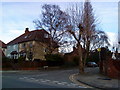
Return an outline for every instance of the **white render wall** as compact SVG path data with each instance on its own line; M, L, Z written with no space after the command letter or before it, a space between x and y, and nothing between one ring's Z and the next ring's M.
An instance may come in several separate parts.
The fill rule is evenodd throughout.
M13 44L15 45L9 45L7 46L6 55L8 57L12 56L11 55L10 53L13 51L17 51L18 53L18 44Z

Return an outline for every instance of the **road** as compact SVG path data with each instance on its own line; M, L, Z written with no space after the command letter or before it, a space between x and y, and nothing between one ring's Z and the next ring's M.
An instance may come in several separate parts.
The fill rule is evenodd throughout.
M2 75L2 88L85 88L82 86L80 86L70 81L69 78L70 75L78 72L78 70L76 69L71 69L67 70L43 70L39 71L41 70L31 71L15 71L3 72Z

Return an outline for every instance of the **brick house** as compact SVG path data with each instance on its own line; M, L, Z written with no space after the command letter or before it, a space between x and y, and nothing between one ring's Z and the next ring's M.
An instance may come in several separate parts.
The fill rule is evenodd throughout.
M73 62L73 61L75 57L79 57L78 54L78 48L77 47L73 47L73 51L69 53L66 53L64 56L65 61L68 62ZM85 53L85 49L82 48L83 55Z
M64 56L65 61L70 62L72 62L74 58L74 57L78 56L78 53L77 48L73 47L73 51L69 53L66 53Z
M8 43L7 46L7 57L13 58L14 59L18 59L18 57L23 56L21 57L25 57L26 60L45 60L45 55L48 53L49 49L48 49L50 41L50 36L48 32L43 29L39 30L37 30L29 31L29 28L26 28L25 31L25 33L16 38ZM53 52L54 53L58 53L58 48ZM58 46L55 42L54 46L58 47Z

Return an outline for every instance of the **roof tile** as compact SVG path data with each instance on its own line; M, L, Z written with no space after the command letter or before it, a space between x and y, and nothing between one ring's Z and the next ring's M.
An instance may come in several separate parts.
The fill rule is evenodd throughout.
M48 43L49 40L50 42L49 38L44 38L44 34L50 34L48 32L43 29L39 30L36 30L30 31L21 35L8 43L7 45L11 45L24 42L31 41L36 40L34 41L39 41L44 43Z

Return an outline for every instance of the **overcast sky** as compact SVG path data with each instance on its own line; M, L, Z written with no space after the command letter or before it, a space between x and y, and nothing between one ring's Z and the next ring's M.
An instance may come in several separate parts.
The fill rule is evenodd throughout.
M44 0L44 2L38 1L40 0L30 2L27 0L23 2L12 0L2 0L2 2L0 2L0 17L3 17L1 18L0 18L2 21L0 23L1 27L0 28L0 38L3 42L7 43L14 39L20 35L23 34L26 27L30 28L30 30L35 30L35 27L33 23L33 20L37 19L41 13L41 6L46 3L49 4L56 4L60 6L62 10L64 10L75 2L79 2L81 0L69 0L69 3L67 0L63 0L60 2L55 2L55 0ZM112 45L116 43L117 42L118 26L118 0L110 0L106 2L102 1L103 2L96 1L98 2L93 2L93 0L92 0L91 0L95 13L95 15L98 19L100 23L98 27L102 30L106 32L108 35L111 41L111 43ZM94 0L95 1L97 0Z

